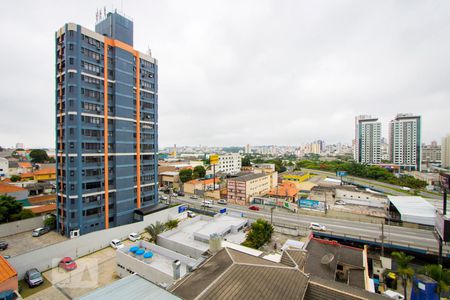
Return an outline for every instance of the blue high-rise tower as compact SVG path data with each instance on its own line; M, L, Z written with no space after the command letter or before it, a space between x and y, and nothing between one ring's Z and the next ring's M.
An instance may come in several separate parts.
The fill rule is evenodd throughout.
M56 32L56 139L57 161L57 225L60 232L67 236L79 230L81 234L134 222L134 210L155 206L158 202L157 177L158 127L158 67L156 58L133 49L133 22L116 12L111 12L96 24L95 32L76 24L70 23L66 24Z

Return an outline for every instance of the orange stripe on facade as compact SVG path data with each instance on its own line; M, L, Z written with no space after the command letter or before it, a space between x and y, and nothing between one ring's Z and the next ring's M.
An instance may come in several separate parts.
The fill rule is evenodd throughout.
M137 208L141 208L141 164L140 147L141 143L140 138L140 59L139 54L136 50L135 59L136 57L136 143L137 171Z
M139 52L129 45L118 40L114 40L106 37L104 39L104 89L104 136L105 144L104 142L105 172L105 228L109 228L109 184L108 179L109 181L108 154L108 124L107 120L108 116L108 76L107 72L108 64L107 57L108 59L108 46L111 46L119 48L132 54L136 59L136 165L137 187L136 191L137 199L137 208L141 208L141 176L140 143L140 63Z
M104 50L104 110L104 182L105 192L104 196L105 208L105 229L109 229L109 170L108 147L108 46L112 45L111 40L106 38L105 37Z

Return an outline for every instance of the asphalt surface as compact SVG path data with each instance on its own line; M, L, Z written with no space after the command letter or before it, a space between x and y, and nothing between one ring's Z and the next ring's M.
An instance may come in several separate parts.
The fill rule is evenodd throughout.
M413 196L407 191L399 191L403 187L394 185L388 183L380 182L374 180L366 179L351 176L347 176L342 179L349 181L359 184L374 188L383 192L387 194L398 196ZM425 191L421 191L419 195L423 197L438 209L442 209L442 197ZM309 169L301 169L303 170L320 175L326 176L331 178L340 179L340 177L336 176L333 172L329 172L325 171Z
M290 212L282 208L277 208L273 213L273 223L296 227L306 230L311 222L319 223L326 226L326 232L368 240L381 241L381 224L377 224L343 220L324 217L320 217L305 215ZM385 243L390 243L408 247L418 248L432 252L437 253L438 247L438 243L432 231L412 228L384 225L384 229ZM211 208L206 208L206 210L213 210L217 211L222 208L226 207L229 212L243 213L244 217L252 219L262 218L270 220L270 209L262 207L260 211L252 211L247 207L229 204L227 205L221 205L214 203ZM201 199L194 200L187 197L179 197L171 200L175 202L188 204L197 208L201 208ZM444 246L443 255L450 254L450 247Z

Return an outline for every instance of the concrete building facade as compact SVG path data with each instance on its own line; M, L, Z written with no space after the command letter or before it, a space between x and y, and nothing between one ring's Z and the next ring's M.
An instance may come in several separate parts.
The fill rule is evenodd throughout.
M241 205L249 205L250 197L255 196L264 195L268 193L271 188L272 178L272 174L258 173L260 174L250 174L234 178L230 178L227 183L227 198L229 203Z
M430 163L441 163L441 146L436 143L438 142L434 141L429 145L422 145L422 162L427 164Z
M389 133L390 145L390 158L391 162L397 165L402 169L410 171L416 170L420 172L421 168L421 117L410 114L398 114L390 123Z
M56 104L57 198L57 229L63 234L69 237L71 231L80 230L81 234L131 223L135 209L150 207L157 204L158 101L158 61L150 55L138 51L133 48L133 22L116 12L110 12L96 24L95 32L76 24L67 23L55 33L56 47L55 73L56 77Z
M228 174L235 174L239 172L240 172L242 166L241 155L236 153L232 153L230 154L220 155L219 158L219 162L218 167L216 170L217 173L219 171Z
M362 115L355 118L355 146L354 157L355 161L360 163L371 164L377 164L381 163L381 122L378 122L378 118L376 118L366 115Z
M444 168L450 168L450 134L449 132L442 140L442 150L441 154L442 166Z

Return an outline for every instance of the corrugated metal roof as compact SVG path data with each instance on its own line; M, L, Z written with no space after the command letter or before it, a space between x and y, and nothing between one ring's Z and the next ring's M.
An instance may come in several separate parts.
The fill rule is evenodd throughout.
M388 196L389 201L393 204L400 214L401 216L401 220L406 222L415 223L434 226L435 223L436 211L435 207L426 200L421 197L415 196Z
M174 294L179 296L186 300L191 299L256 299L260 300L265 299L303 299L308 283L309 277L297 268L273 262L228 248L224 248L209 260L202 266L176 285L173 290Z
M160 287L144 279L137 275L131 275L124 278L79 298L79 300L145 300L155 299L159 300L179 300L181 299Z

